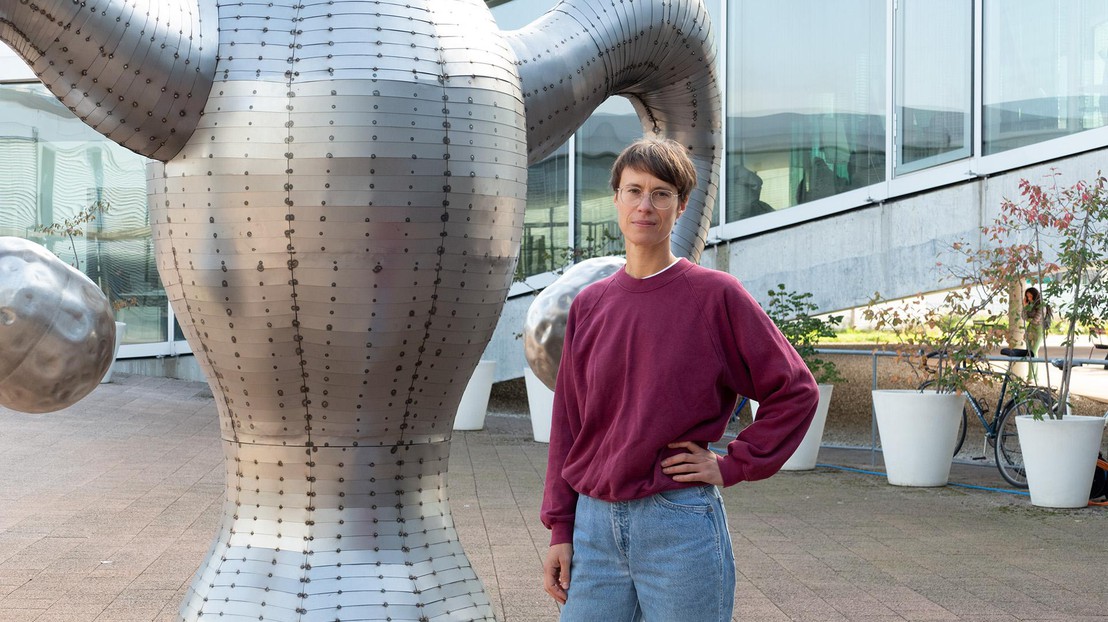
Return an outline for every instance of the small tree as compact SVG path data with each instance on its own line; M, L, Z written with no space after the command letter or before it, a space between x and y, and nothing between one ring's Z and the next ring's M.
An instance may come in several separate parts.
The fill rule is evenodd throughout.
M85 225L95 220L97 216L108 212L111 204L101 201L95 201L70 217L59 223L44 224L33 227L33 231L46 235L65 236L69 241L74 260L74 267L80 270L80 263L75 244L75 237L85 237Z
M981 228L983 243L981 247L964 241L951 244L951 261L936 263L935 267L955 284L935 301L920 293L905 301L888 301L875 292L862 316L874 322L876 329L890 331L900 346L898 355L910 365L918 381L933 380L939 391L962 391L971 383L990 383L996 377L988 372L990 354L1009 343L1007 302L1010 292L1020 289L1026 277L1035 271L1040 257L1032 244L1015 239L1012 230L1001 217L992 224Z
M843 316L829 315L825 319L811 315L819 309L811 300L813 294L788 291L784 284L778 284L777 289L768 291L769 299L766 313L802 358L818 383L828 383L841 382L845 380L833 362L818 358L816 348L822 340L837 337L835 328L841 324Z
M86 225L94 221L99 215L107 213L110 208L110 204L103 201L95 201L70 217L59 223L44 224L33 227L33 231L49 236L63 236L68 239L73 257L73 265L77 270L81 269L75 241L76 237L84 237ZM136 306L139 301L134 297L127 299L115 299L111 300L112 311L119 311L124 308ZM110 297L109 289L104 282L99 282L101 289Z
M1001 227L1006 234L1029 232L1031 239L1029 256L1037 263L1040 289L1047 299L1058 301L1064 328L1063 352L1057 406L1050 413L1050 418L1062 418L1070 397L1075 340L1082 328L1092 330L1103 327L1108 317L1108 181L1099 171L1091 181L1079 181L1070 186L1060 186L1058 182L1059 173L1053 170L1044 186L1022 179L1019 184L1020 201L1005 200L1002 204ZM1044 262L1046 248L1054 252L1056 262Z

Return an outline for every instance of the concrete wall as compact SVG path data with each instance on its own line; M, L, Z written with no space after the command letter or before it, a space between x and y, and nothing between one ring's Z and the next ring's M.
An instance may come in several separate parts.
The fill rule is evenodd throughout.
M1004 198L1019 199L1018 183L1023 178L1042 184L1054 168L1062 173L1058 183L1066 186L1080 179L1092 179L1104 163L1105 151L1097 151L1012 171L862 207L855 210L750 237L719 244L705 250L700 264L735 274L758 301L766 302L766 292L783 282L789 290L813 292L813 301L825 313L864 305L876 291L888 299L944 289L952 284L935 263L950 257L950 245L961 240L980 246L980 227L994 219ZM517 338L532 294L508 300L492 340L486 350L485 358L498 360L497 381L520 377L525 363L521 338Z
M118 359L114 364L113 372L158 377L165 377L191 381L207 382L194 356L190 355L152 357L144 358Z

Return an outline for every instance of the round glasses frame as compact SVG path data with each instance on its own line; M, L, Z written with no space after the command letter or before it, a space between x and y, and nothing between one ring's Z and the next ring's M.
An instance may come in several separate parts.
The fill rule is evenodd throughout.
M676 207L678 200L678 195L674 192L663 189L656 189L649 193L649 201L652 207L657 210L667 210ZM617 189L617 199L624 205L628 207L636 207L640 205L645 193L641 188L633 186L621 187Z

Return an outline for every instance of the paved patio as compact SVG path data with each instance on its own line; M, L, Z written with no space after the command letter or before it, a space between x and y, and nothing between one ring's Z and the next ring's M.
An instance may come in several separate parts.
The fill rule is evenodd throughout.
M1056 512L1031 506L1027 497L1001 491L1004 483L992 466L955 464L951 486L931 490L890 487L880 475L880 453L825 448L815 472L782 473L766 481L739 485L724 491L738 561L737 618L746 621L823 620L959 620L980 621L1049 620L1108 620L1108 507ZM174 621L178 605L216 530L224 477L213 398L205 384L120 374L76 406L52 415L28 415L0 410L0 622ZM548 535L537 519L547 446L531 442L528 419L519 415L491 415L486 430L456 434L451 455L450 497L458 532L502 622L556 621L557 609L541 589L540 570Z

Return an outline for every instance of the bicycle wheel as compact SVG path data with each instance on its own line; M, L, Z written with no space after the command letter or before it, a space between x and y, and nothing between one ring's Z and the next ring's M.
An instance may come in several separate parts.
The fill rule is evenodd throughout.
M957 436L957 441L954 450L953 455L957 455L964 443L967 434L968 414L969 405L963 407L961 419ZM918 390L922 391L930 389L935 391L935 380L928 380L919 385Z
M1027 488L1026 474L1016 427L1016 416L1048 412L1054 401L1045 391L1037 391L1018 399L1009 401L1005 406L996 426L997 435L994 450L996 465L1005 481L1018 488Z

